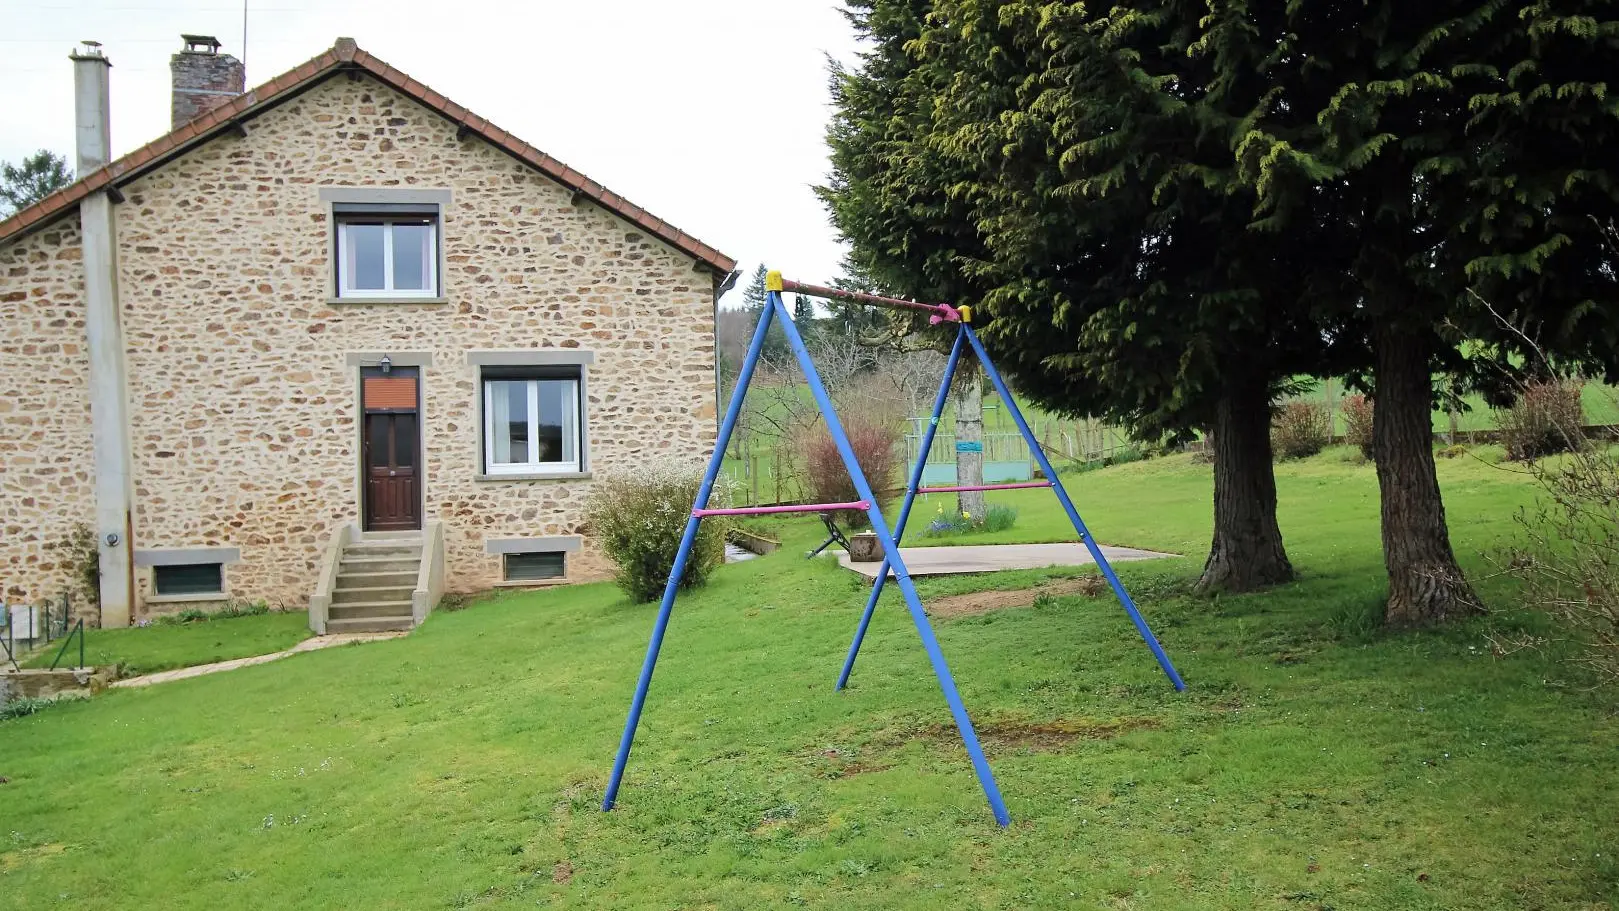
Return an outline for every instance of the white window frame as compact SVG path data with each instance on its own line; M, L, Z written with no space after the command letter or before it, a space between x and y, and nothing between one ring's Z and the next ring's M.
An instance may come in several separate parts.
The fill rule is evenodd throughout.
M345 299L384 298L388 299L409 298L435 299L441 296L439 290L442 280L439 267L438 246L442 222L440 214L424 212L410 217L384 216L369 216L362 213L347 213L340 217L337 225L339 273L338 297ZM423 219L431 220L431 229L428 236L428 249L424 252L425 263L431 271L429 287L424 289L395 289L391 287L394 281L393 261L394 239L393 227L400 222L418 222ZM353 287L354 258L349 238L349 227L356 223L371 225L380 223L385 229L383 235L383 274L385 287L381 289L358 289Z
M580 401L581 377L548 377L486 376L482 378L483 387L484 435L484 466L486 475L562 475L579 474L581 470L585 418ZM539 384L546 381L570 383L569 406L574 417L573 459L569 461L549 462L497 463L495 457L495 411L492 387L498 382L521 382L527 385L527 421L529 428L529 449L531 456L538 452L539 402Z

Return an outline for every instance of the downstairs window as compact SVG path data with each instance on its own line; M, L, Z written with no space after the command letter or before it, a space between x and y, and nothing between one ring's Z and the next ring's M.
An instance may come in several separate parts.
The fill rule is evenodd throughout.
M551 552L513 553L504 555L504 580L508 582L522 582L551 580L565 578L565 552Z
M160 596L214 594L223 594L222 563L199 563L195 564L163 565L153 566L153 579L154 593Z

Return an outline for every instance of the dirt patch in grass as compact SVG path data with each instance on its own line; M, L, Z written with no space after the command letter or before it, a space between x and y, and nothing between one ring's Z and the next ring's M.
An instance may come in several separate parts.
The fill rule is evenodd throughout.
M1086 576L1080 578L1055 581L1031 588L1007 591L989 591L938 598L924 603L929 616L945 620L962 618L1001 609L1030 606L1040 596L1057 596L1078 594L1093 598L1105 590L1105 582L1098 576Z
M68 846L60 843L51 843L0 853L0 873L8 874L32 863L64 853Z
M862 760L857 758L860 751L831 748L815 750L810 762L816 774L822 777L836 779L872 772L878 772L891 768L892 764Z
M1158 729L1161 725L1155 718L1130 717L1100 721L1087 719L1046 721L1042 722L1018 720L992 720L975 724L975 731L986 749L1025 749L1038 752L1059 750L1078 740L1107 740L1129 731ZM922 737L936 742L960 744L960 737L954 724L936 724L923 729Z
M1078 741L1105 741L1132 731L1160 729L1163 724L1155 717L1127 716L1108 719L1069 719L1035 720L1011 717L978 720L974 728L986 751L993 753L1014 751L1051 752L1059 751ZM892 727L877 733L859 745L840 748L817 748L810 752L809 762L820 777L840 778L892 768L894 763L887 760L888 755L907 744L919 742L942 749L961 749L961 738L953 722L938 722L922 725Z

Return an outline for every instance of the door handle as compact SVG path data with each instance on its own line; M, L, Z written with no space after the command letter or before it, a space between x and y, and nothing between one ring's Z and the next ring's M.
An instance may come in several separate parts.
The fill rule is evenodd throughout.
M394 470L390 470L389 473L389 477L395 477L396 475L396 471Z

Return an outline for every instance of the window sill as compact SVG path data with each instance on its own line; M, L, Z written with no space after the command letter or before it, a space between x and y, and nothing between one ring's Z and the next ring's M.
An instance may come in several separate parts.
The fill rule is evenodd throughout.
M526 481L553 480L591 480L592 472L588 471L578 472L499 474L474 474L474 481L481 482Z
M229 596L223 592L215 593L202 593L178 595L163 595L153 594L145 597L144 603L149 604L183 603L190 602L215 602L229 600Z
M446 296L432 297L407 297L328 297L325 302L329 305L369 305L373 304L394 305L416 304L429 305L442 305L450 303Z
M543 580L521 581L504 581L493 584L495 588L545 588L569 584L570 580L566 578L556 578Z

